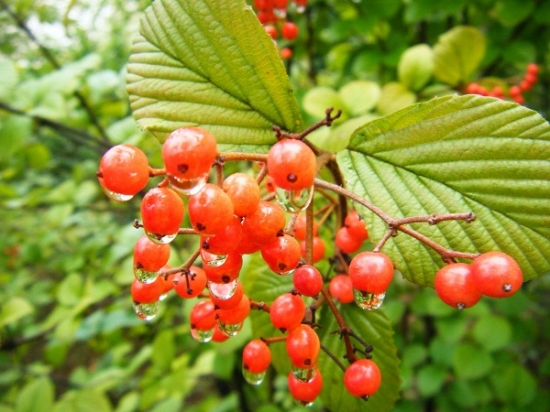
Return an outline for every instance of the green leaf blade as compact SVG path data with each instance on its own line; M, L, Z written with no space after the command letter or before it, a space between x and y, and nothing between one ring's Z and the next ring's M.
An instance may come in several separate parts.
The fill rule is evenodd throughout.
M134 115L141 127L150 131L162 142L173 129L188 125L197 125L208 129L215 134L219 143L231 149L243 147L250 151L266 151L266 146L276 141L270 126L277 125L289 131L297 131L301 125L299 110L283 65L270 38L258 21L251 8L241 1L230 2L222 1L159 0L147 9L141 23L141 34L135 39L128 69L127 86Z
M393 217L400 217L438 213L455 213L473 211L478 219L469 225L463 222L445 222L432 226L425 224L412 225L415 229L446 247L465 252L483 252L493 250L502 250L514 257L522 266L525 281L539 276L550 269L548 254L550 247L550 183L545 176L550 176L550 126L539 114L520 106L495 99L470 96L448 96L406 108L385 118L368 123L355 133L350 141L349 150L338 154L338 161L348 182L348 188L381 207ZM421 243L403 234L390 240L385 248L407 280L424 285L432 284L434 274L443 263L438 255ZM385 225L378 218L370 217L372 239L380 239L386 231Z

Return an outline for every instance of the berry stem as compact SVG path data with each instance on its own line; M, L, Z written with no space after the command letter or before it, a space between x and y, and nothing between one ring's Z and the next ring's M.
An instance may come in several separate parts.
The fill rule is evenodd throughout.
M251 309L255 309L263 311L267 313L271 312L270 311L270 306L264 302L260 302L252 301L251 299L250 304Z
M152 177L161 176L166 175L166 169L164 168L155 168L149 167L149 176Z
M313 261L313 246L314 218L313 201L308 206L306 210L306 249L305 258L306 264L312 265Z
M158 274L165 277L172 274L182 273L186 274L189 270L189 269L193 264L200 254L201 249L200 247L195 250L195 251L188 259L188 260L178 267L165 270L159 272Z
M259 338L263 341L268 345L275 343L281 342L285 342L287 338L287 335L283 335L285 336L273 337L265 337Z

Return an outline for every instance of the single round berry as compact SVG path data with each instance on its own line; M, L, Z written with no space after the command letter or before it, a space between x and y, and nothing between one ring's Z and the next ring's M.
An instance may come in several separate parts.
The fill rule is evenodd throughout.
M183 220L184 214L184 203L180 196L175 192L168 188L153 188L146 193L142 200L141 207L141 214L145 231L158 237L169 235L173 235L177 233Z
M392 280L394 270L392 262L387 255L379 252L361 252L353 258L349 266L349 274L353 287L360 291L375 294L380 294L385 292Z
M344 226L348 228L350 235L357 239L364 240L368 239L369 235L365 225L364 221L358 213L357 211L351 211L346 217L344 221Z
M294 235L297 239L301 240L305 240L306 238L307 227L306 216L305 214L299 214L296 218L294 224ZM313 236L318 236L319 226L318 222L314 220L313 223Z
M284 229L286 222L285 213L281 206L275 203L264 201L260 201L256 210L252 213L246 216L243 222L243 231L249 238L253 242L262 245L264 245L270 242L276 238L278 233Z
M239 275L242 267L243 261L242 256L233 252L228 254L226 259L222 265L216 266L204 265L204 270L206 274L208 280L215 283L222 284L231 282L236 279Z
M150 303L157 302L164 291L164 279L159 275L154 282L147 284L134 279L131 286L131 294L134 301L136 302L145 304Z
M472 277L471 266L464 263L455 263L442 267L436 274L434 281L434 287L436 292L442 301L448 305L460 309L469 308L476 304L481 298L482 294L477 289Z
M278 296L272 303L270 309L270 318L273 326L283 332L292 330L300 325L305 315L306 310L306 306L300 295L290 293L286 293Z
M102 186L108 190L117 194L128 195L132 196L144 189L148 182L149 178L149 167L146 155L138 148L134 146L124 144L115 146L108 150L103 156L100 162L98 174Z
M240 323L244 321L249 314L251 309L250 306L250 299L244 293L242 297L237 305L229 309L216 309L216 315L219 322L229 325L235 325Z
M217 309L230 309L236 307L240 302L243 296L243 287L241 282L238 279L234 291L230 297L226 299L222 299L217 297L211 292L209 294L209 298L214 304Z
M349 366L344 373L344 384L349 393L357 397L373 396L377 392L381 384L381 373L379 368L376 363L369 359L360 359Z
M189 217L192 225L196 232L202 235L213 235L220 231L230 224L233 219L234 213L233 203L227 194L219 187L213 184L207 183L198 193L189 197L188 207Z
M187 299L196 297L205 289L207 282L207 278L205 272L200 268L195 266L191 266L187 274L178 274L173 278L174 290L181 297Z
M340 302L344 304L354 302L354 297L353 288L350 277L348 275L340 274L331 279L329 286L329 294Z
M363 244L363 239L355 237L350 233L349 227L343 226L337 230L335 238L335 244L343 253L350 254L355 252L359 250Z
M193 307L190 313L190 324L192 329L201 330L210 330L215 328L216 322L216 312L213 303L209 300L199 300Z
M263 259L268 265L273 272L280 274L287 274L296 268L301 258L301 252L300 245L294 237L285 234L282 236L278 236L272 241L261 248L261 254Z
M263 373L269 366L271 362L271 352L268 345L260 339L256 339L249 342L245 347L243 351L242 363L243 369L255 374Z
M268 35L274 40L276 40L278 36L278 32L275 26L268 24L269 25L265 25L264 27Z
M296 39L298 35L299 31L298 27L295 23L286 21L281 27L281 34L283 38L290 41Z
M268 153L267 164L269 174L274 180L276 186L286 190L300 190L310 188L313 184L316 172L316 157L311 148L301 141L293 139L285 139L279 141L271 147Z
M180 179L185 179L189 180L206 176L209 172L216 158L217 154L216 140L210 132L196 127L187 127L175 130L168 136L163 145L162 154L167 173Z
M323 285L323 279L321 274L318 269L311 265L302 265L297 268L293 274L293 285L297 292L305 296L313 297L320 293L322 289Z
M287 60L291 58L293 54L293 53L292 49L288 47L281 48L280 55L283 60Z
M237 217L233 216L231 221L226 227L219 231L215 235L209 236L201 236L201 248L214 255L226 255L234 251L239 246L242 235L242 227L240 219Z
M316 332L308 325L304 324L300 324L295 328L289 331L286 341L286 347L287 353L293 365L298 368L307 369L315 367L317 364L317 360L320 350L320 341Z
M156 272L166 265L170 257L170 246L167 244L159 244L152 241L144 234L137 242L134 248L133 260L134 270L143 270L149 272Z
M323 386L323 379L320 370L315 369L312 379L306 382L303 381L296 378L292 372L289 373L287 382L288 382L289 391L295 400L305 405L311 404L319 395L321 393Z
M260 201L260 189L258 184L254 178L249 175L242 173L235 173L225 178L223 185L223 189L227 194L231 200L234 206L234 214L238 216L243 217L254 212L257 208Z
M521 287L523 280L521 269L515 260L507 254L500 252L489 252L481 255L472 262L471 268L473 281L477 289L484 295L497 298L502 298L510 296L517 292Z

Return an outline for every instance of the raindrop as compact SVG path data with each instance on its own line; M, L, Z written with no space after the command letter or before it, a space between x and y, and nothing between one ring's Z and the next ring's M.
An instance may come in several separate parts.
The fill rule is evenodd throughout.
M177 234L177 233L169 235L160 235L151 233L147 231L145 231L145 233L152 242L159 244L167 244L171 242L176 238Z
M385 293L375 294L367 292L360 291L354 288L354 296L356 304L363 310L375 310L381 307L385 297Z
M158 313L159 309L159 301L151 303L142 303L134 302L133 307L136 315L141 319L145 321L149 321L155 318Z
M201 249L201 258L204 264L205 264L210 267L218 267L224 264L227 258L227 255L219 255L213 254L208 252L203 249Z
M208 174L203 175L203 176L192 179L184 179L176 177L177 176L167 175L168 180L171 188L180 194L186 196L191 196L197 194L205 185L207 180Z
M207 343L208 342L212 339L214 332L214 328L207 330L199 330L195 328L191 328L191 334L193 338L199 342L203 343Z
M278 203L288 212L295 213L305 209L310 203L313 197L314 191L312 187L300 190L301 191L291 191L276 187L275 191Z
M217 299L226 300L230 298L234 295L237 288L238 278L232 281L227 283L217 283L208 281L208 287L212 295Z
M234 337L235 336L241 331L243 325L243 321L237 324L228 324L221 322L219 322L219 329L226 335L230 337Z
M243 376L248 383L255 386L260 385L263 381L266 374L266 372L258 373L256 374L249 371L244 368L242 370Z

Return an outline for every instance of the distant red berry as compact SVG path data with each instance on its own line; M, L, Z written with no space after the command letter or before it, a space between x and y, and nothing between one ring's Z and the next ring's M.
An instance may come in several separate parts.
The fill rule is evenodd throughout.
M291 40L295 40L298 35L299 31L298 27L295 23L286 21L281 27L281 34L283 38L290 41Z

